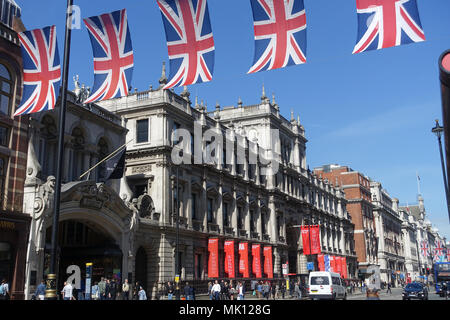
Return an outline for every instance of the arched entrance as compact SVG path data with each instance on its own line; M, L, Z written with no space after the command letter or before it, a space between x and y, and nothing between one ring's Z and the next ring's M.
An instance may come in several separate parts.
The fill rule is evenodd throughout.
M101 280L101 276L110 279L114 279L119 282L122 280L122 252L119 246L115 242L101 227L94 223L89 221L71 220L66 220L59 223L58 256L58 276L58 288L62 288L65 281L69 279L76 285L77 289L84 291L86 274L86 263L92 263L92 284ZM51 239L51 226L46 233L46 255L44 269L44 274L48 273L49 256Z
M137 251L136 255L135 268L135 281L139 282L139 283L145 290L149 289L147 287L147 254L144 248L140 247Z

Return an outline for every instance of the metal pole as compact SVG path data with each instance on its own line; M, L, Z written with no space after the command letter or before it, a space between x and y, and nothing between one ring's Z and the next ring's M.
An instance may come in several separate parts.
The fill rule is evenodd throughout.
M443 176L445 191L447 205L447 209L449 217L450 220L450 201L448 189L448 184L446 176L446 172L443 154L442 144L440 135L438 135L438 140L440 155L441 160L441 164Z
M179 166L177 166L176 169L176 188L177 192L176 215L176 272L180 277L181 278L180 270L179 251L179 210L180 204L179 183ZM177 296L177 300L180 300L180 289L178 285Z
M65 119L67 96L68 77L71 39L71 23L73 0L67 0L67 5L66 16L64 57L62 79L61 108L60 106L58 157L56 172L56 179L54 199L54 205L52 229L50 263L46 291L46 299L51 300L56 300L57 296L56 292L57 286L57 274L56 270L58 233L60 203L61 183L63 165L64 143Z

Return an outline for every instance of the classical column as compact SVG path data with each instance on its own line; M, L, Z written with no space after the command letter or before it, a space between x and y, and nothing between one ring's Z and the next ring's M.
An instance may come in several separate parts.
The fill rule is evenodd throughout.
M248 190L246 190L245 197L246 202L244 212L245 219L244 222L244 228L247 232L248 237L250 237L250 219L249 204L250 200L249 199L249 194Z
M217 198L217 220L216 222L219 226L219 232L223 234L224 234L224 230L223 211L223 181L221 177L219 184L219 194Z
M209 230L208 229L207 214L207 182L206 177L203 177L202 182L202 188L201 207L201 211L203 214L203 226L205 231Z
M192 190L191 179L190 175L187 175L187 180L186 182L187 186L187 190L186 194L187 198L187 216L188 226L191 230L192 228L192 223L193 225L192 219L193 221L192 202Z
M234 186L232 186L232 197L233 195L232 204L230 209L231 219L231 225L234 231L235 235L238 235L238 230L237 215L238 217L237 209L237 205L236 200L237 196L236 187Z
M269 233L271 241L272 242L276 243L277 239L277 221L276 216L277 214L276 209L275 200L273 196L270 196L269 205L270 214L269 221Z

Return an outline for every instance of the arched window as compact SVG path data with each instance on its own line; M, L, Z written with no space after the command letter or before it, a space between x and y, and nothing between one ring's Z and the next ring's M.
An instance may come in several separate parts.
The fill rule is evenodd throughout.
M85 140L83 131L78 127L73 130L72 135L73 138L72 143L73 150L72 159L72 181L77 181L83 172L84 166L84 148Z
M45 115L41 122L42 126L40 131L39 144L39 162L41 166L43 176L47 176L55 174L57 150L57 130L56 123L53 117Z
M101 138L98 143L97 147L98 155L98 162L99 162L109 155L109 149L108 144L104 138ZM105 161L97 167L97 181L103 181L106 177L106 161Z
M13 86L13 80L9 71L6 66L0 63L0 114L9 115L11 114L11 110Z

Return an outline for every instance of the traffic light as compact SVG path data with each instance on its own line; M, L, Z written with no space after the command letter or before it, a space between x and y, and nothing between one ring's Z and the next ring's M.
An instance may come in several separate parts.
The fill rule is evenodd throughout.
M426 269L427 273L425 274L429 275L430 273L430 269L428 266Z

